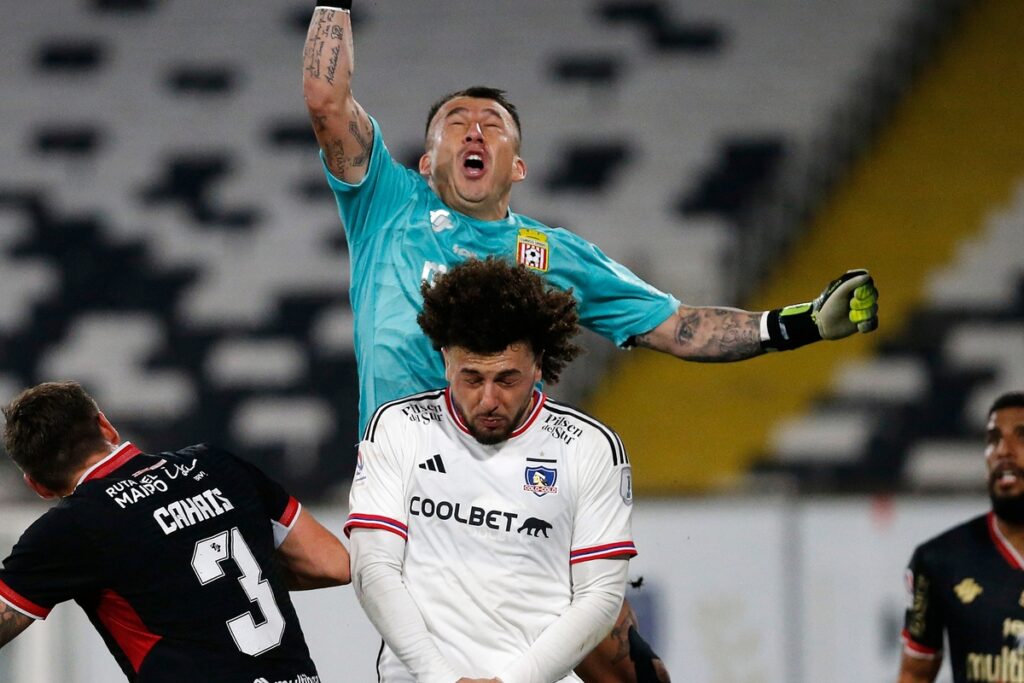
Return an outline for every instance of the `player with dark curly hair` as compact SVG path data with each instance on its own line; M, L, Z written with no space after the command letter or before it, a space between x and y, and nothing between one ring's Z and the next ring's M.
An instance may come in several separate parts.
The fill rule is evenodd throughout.
M479 353L497 353L517 342L527 342L540 363L543 381L556 383L564 367L580 353L581 349L570 340L579 333L578 316L572 290L567 292L546 286L545 282L522 266L513 266L493 256L483 260L469 260L449 274L438 279L434 286L422 283L423 309L416 320L437 351L457 346Z
M372 416L361 444L345 530L351 535L352 570L357 597L385 642L377 663L381 683L408 683L422 680L473 682L579 681L572 669L612 631L623 604L629 558L637 553L631 538L632 482L628 457L616 433L592 417L548 398L536 385L542 379L552 382L580 350L572 341L579 329L574 295L549 286L537 273L497 258L465 261L422 288L425 303L417 322L443 357L448 386L385 403Z

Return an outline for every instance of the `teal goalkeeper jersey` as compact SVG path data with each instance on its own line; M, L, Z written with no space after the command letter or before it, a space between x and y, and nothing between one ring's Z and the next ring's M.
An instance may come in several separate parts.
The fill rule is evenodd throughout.
M507 257L543 274L554 286L574 292L582 325L622 346L632 337L649 331L669 317L681 305L675 297L655 289L588 241L562 228L552 228L515 212L498 221L480 221L448 208L419 174L395 162L385 145L377 121L373 121L374 137L369 167L363 180L354 186L338 179L324 166L327 180L334 193L348 241L351 268L350 299L355 322L354 343L360 385L359 418L360 432L379 404L446 384L442 358L419 328L416 318L422 306L420 283L466 259L494 255Z

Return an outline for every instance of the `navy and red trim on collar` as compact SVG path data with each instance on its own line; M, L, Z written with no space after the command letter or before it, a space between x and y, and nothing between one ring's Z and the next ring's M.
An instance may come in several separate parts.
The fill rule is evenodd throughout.
M508 439L514 438L522 434L528 430L536 420L547 400L546 394L537 389L534 389L533 400L533 406L530 413L521 425L510 433ZM451 395L451 389L449 387L445 389L444 396L446 409L454 424L463 432L468 435L473 435L456 408Z

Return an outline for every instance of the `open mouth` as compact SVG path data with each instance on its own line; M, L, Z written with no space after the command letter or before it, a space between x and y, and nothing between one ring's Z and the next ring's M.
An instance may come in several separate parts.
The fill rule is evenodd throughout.
M471 178L479 178L484 174L486 167L484 156L480 153L472 152L463 156L463 169L465 174Z
M1002 487L1012 487L1024 479L1024 470L1011 465L1006 465L993 470L990 476L990 481L995 485Z

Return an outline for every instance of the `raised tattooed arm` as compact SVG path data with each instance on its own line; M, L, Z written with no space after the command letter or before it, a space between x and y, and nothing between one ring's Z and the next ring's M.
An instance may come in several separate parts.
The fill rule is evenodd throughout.
M760 324L762 313L724 307L694 307L683 305L672 315L651 331L636 338L637 345L661 351L685 360L703 362L725 362L742 360L760 355L764 352L761 345Z
M372 126L368 116L352 95L351 84L354 62L353 39L349 12L326 7L316 7L308 31L303 54L303 93L317 140L323 152L328 167L334 176L349 183L358 183L366 173L373 139Z
M30 626L34 620L26 616L15 610L4 602L0 601L0 649Z

